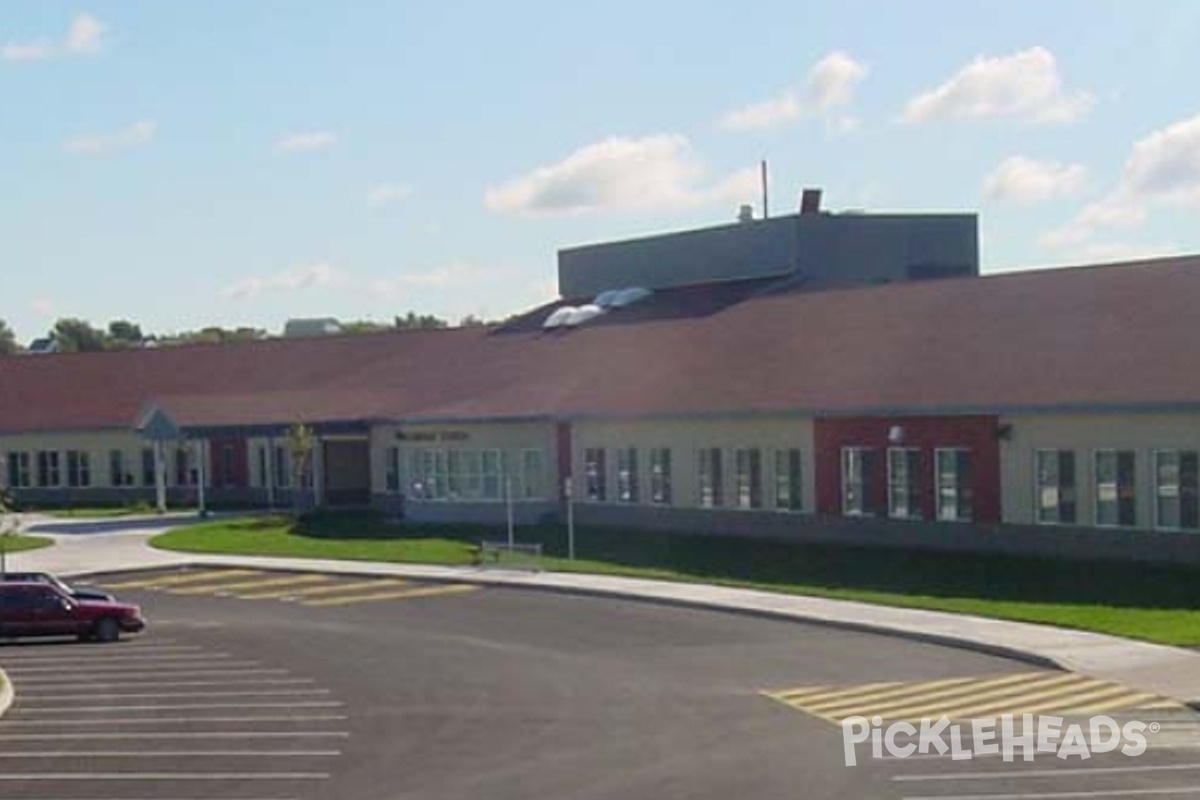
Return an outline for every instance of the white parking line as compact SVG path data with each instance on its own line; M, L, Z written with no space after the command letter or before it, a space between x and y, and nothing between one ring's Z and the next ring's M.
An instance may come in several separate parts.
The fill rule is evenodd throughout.
M127 705L54 708L18 708L19 715L30 714L79 713L103 713L137 711L226 709L237 708L330 708L343 707L344 703L337 701L303 701L284 703L222 703L200 704L163 704L132 706Z
M63 702L83 700L121 700L185 698L268 696L303 696L328 695L332 692L327 689L303 689L301 690L256 690L221 692L183 692L159 693L114 694L38 695L21 694L20 700L22 705L32 702Z
M292 722L343 721L350 719L347 715L325 714L312 714L314 715L222 717L148 717L116 718L106 717L99 719L73 720L28 720L10 721L6 727L32 727L65 726L78 727L93 725L114 726L124 725L212 723L269 723ZM0 731L6 726L0 725Z
M102 733L86 732L74 734L26 734L8 735L0 734L0 741L11 742L21 741L112 740L160 739L192 739L237 738L245 739L260 738L349 738L349 732L341 731L289 731L253 732L185 732L156 731L132 733Z
M252 668L254 669L218 670L194 670L165 673L160 671L148 672L125 672L120 676L127 679L144 678L161 678L167 675L182 677L215 677L227 675L248 675L252 674L263 675L273 674L280 675L289 673L289 669L281 668ZM80 680L80 676L75 676L56 678L37 678L36 682L47 684L53 683L60 684L82 683L87 686L93 684ZM10 672L9 676L23 687L28 684L24 681L17 681L18 676Z
M150 773L119 772L115 773L0 773L0 781L234 781L252 781L256 780L279 781L326 780L331 777L330 773L316 772L279 772L275 773L263 772L185 773Z
M305 678L250 678L246 679L228 679L217 681L206 680L196 681L138 682L137 687L151 689L185 687L221 687L255 685L272 685L281 686L314 684L316 680ZM36 680L21 680L21 686L25 688L52 688L56 687L69 688L73 683L56 681L52 682ZM115 688L129 688L129 682L119 683L90 683L85 685L90 689L103 690Z
M78 660L81 665L111 663L145 662L149 661L162 662L195 659L222 658L231 658L230 653L220 651L207 653L198 650L180 653L172 652L161 654L157 652L146 655L123 653L97 655L90 653L84 654ZM13 659L3 657L4 662L10 664L51 664L62 665L66 659L74 657L82 651L76 651L72 653L64 653L57 656L42 656Z
M34 667L30 668L14 667L5 669L14 679L24 675L125 675L129 668L125 666L107 666L93 667L84 663L73 666ZM194 668L205 667L236 668L257 666L262 662L256 661L229 661L217 659L200 658L181 664L164 665L156 668L156 672L164 675L175 674L174 670L181 667ZM148 665L151 661L137 662L142 665Z
M1200 787L1179 787L1172 788L1130 789L1058 792L1046 793L951 795L921 796L906 796L902 800L1069 800L1073 798L1117 797L1179 795L1200 793Z
M954 781L1032 778L1056 778L1119 774L1190 771L1200 770L1200 763L1195 764L1182 764L1117 767L1071 768L1032 770L1014 770L995 772L968 772L949 774L942 773L937 774L893 776L891 780L899 782L932 781Z
M91 644L69 645L56 649L56 655L47 655L41 652L17 653L5 651L2 659L7 663L17 662L54 661L60 661L64 658L64 654L87 653L92 659L117 657L112 655L95 655L95 646ZM160 653L182 653L202 651L204 647L196 645L162 646L156 645L147 645L135 646L130 643L118 645L120 657L135 657L130 651Z
M342 754L340 750L310 750L306 751L292 750L258 751L236 750L214 751L150 751L146 750L132 751L69 751L0 752L0 759L63 759L101 758L108 759L137 758L183 758L206 757L234 758L247 757L253 758L336 757Z

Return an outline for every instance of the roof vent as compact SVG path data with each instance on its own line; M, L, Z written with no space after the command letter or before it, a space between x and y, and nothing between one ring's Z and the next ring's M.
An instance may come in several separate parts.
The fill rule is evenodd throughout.
M611 308L624 308L647 298L653 293L649 290L641 287L629 287L617 291L611 302Z
M570 314L566 316L563 324L567 327L576 327L604 313L604 309L597 305L593 304L587 304L576 308L572 308Z
M543 323L543 329L552 329L567 326L567 321L573 313L577 311L576 307L572 306L562 306L551 313Z
M821 213L821 203L822 193L821 189L815 188L805 188L802 193L801 200L800 215L814 215Z

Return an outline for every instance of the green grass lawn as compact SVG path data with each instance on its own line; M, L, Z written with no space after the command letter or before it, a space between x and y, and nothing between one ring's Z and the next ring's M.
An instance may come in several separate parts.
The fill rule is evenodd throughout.
M0 548L9 554L28 550L34 550L50 546L54 543L52 539L46 537L34 536L17 535L13 536L6 536L0 539Z
M1175 645L1200 646L1200 572L1198 568L1067 561L998 555L964 555L736 539L636 530L579 528L576 536L578 561L565 560L565 530L559 526L518 528L518 542L543 544L545 569L703 582L910 607L945 610L1091 630ZM504 539L504 530L485 526L390 525L372 514L323 514L297 522L277 515L208 523L172 530L151 540L156 547L182 551L462 565L473 562L478 541Z

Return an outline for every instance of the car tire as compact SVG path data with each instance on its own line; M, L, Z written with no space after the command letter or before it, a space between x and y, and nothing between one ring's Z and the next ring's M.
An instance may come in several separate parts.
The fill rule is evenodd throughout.
M102 643L110 643L118 641L120 636L120 627L116 619L110 617L100 619L96 624L93 634L95 640Z

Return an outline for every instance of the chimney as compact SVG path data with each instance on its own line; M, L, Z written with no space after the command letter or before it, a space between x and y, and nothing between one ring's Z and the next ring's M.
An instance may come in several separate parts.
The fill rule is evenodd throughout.
M738 222L743 224L752 222L754 218L753 215L753 206L746 204L748 205L741 205L738 214Z
M822 193L821 189L815 188L805 188L802 193L800 211L800 215L806 215L819 214L821 211L821 199Z

